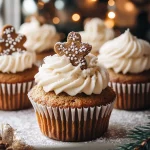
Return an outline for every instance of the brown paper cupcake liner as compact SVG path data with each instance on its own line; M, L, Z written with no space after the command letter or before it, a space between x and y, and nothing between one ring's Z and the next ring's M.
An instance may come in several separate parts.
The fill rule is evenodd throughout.
M129 84L125 84L110 82L109 85L110 86L113 88L116 93L117 97L116 102L115 100L114 108L128 110L140 110L150 108L150 83L145 83Z
M32 106L28 98L27 94L30 89L34 86L34 81L29 81L31 82L16 83L14 84L0 83L0 110L19 110L31 107Z
M49 107L43 106L40 104L35 103L31 98L29 98L35 110L38 123L41 131L44 135L56 140L65 141L87 141L95 139L103 135L107 130L109 122L109 119L113 108L114 102L111 103L105 106L99 106L84 108L67 108Z

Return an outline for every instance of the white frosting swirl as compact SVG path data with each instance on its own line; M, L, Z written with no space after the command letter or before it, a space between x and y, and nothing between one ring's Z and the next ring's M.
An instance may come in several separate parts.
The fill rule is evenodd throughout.
M107 68L111 68L117 73L122 72L123 74L130 73L139 73L144 71L150 69L150 44L147 42L141 39L137 39L136 37L131 34L129 30L128 30L123 34L113 40L109 41L106 43L101 47L99 57L98 55L99 62L102 62L105 66Z
M84 27L84 31L80 32L82 39L83 42L87 42L91 44L92 46L92 51L90 52L94 53L97 53L99 49L105 42L114 38L114 31L111 29L107 28L102 20L98 18L94 18L92 19L86 23Z
M53 49L55 43L59 41L59 36L56 31L55 27L52 25L45 24L41 26L40 27L40 23L34 18L33 17L31 22L22 24L20 28L19 32L25 35L26 35L27 39L26 43L24 45L28 50L37 52L38 53L42 52L43 51L48 50L52 48Z
M91 95L92 93L96 94L100 94L102 90L106 88L108 85L109 80L109 76L107 70L102 66L98 63L97 59L94 55L90 54L86 56L86 59L88 67L87 69L81 70L80 66L74 66L70 63L69 59L65 56L60 56L56 55L46 57L44 60L45 63L39 68L39 72L35 75L35 82L37 82L39 86L42 86L44 91L46 92L53 91L57 94L62 93L60 92L65 92L70 95L73 96L79 93L84 93L88 95Z
M35 53L26 51L25 52L19 53L20 52L15 52L10 55L4 55L0 56L0 72L7 73L12 73L21 72L25 70L25 69L32 68L32 66L35 61Z

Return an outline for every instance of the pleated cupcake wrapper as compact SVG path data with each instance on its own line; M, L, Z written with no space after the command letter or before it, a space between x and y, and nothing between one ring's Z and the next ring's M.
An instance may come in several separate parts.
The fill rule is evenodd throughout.
M67 108L49 107L43 106L40 104L35 103L29 96L29 98L35 110L38 122L41 130L43 134L53 139L64 141L82 141L91 140L101 136L107 130L109 122L110 115L112 111L114 103L114 102L111 103L105 106L99 106L84 108Z
M30 107L31 105L31 104L28 98L27 94L30 89L34 86L34 79L33 81L20 83L9 84L5 83L0 83L0 110L17 110Z
M109 86L113 88L117 95L117 99L114 105L115 108L129 110L138 110L143 109L150 108L150 83L145 83L129 84L123 84L112 82L111 83L110 81Z

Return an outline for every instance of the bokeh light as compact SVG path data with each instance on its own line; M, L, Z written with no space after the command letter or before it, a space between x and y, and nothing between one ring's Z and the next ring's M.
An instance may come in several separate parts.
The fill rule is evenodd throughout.
M47 3L51 0L41 0L45 3Z
M115 5L115 1L113 0L109 0L108 3L109 6L114 6Z
M108 14L108 16L110 19L114 19L116 15L114 12L110 11Z
M98 0L91 0L91 2L96 2Z
M75 21L75 22L80 20L80 15L76 13L72 15L72 20Z
M125 9L129 12L133 11L135 7L133 3L129 2L126 2L124 6Z
M58 17L54 17L53 20L52 20L54 24L59 24L60 23L60 19Z
M107 18L104 22L107 27L109 28L113 28L115 24L114 20Z
M38 3L38 7L39 9L43 9L45 3L43 1L39 1Z
M23 13L26 15L30 15L37 12L37 8L36 3L32 0L25 0L23 1L23 5L22 8L23 6L22 10L23 8Z
M64 8L65 4L63 0L56 0L54 4L56 8L56 9L61 10Z

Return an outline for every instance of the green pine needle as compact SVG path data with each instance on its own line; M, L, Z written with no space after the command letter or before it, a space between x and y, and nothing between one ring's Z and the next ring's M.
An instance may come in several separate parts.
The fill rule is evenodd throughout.
M148 140L146 139L150 138L150 122L145 126L141 126L137 127L130 131L129 132L127 136L127 138L131 139L132 142L130 143L128 143L118 147L116 150L134 150L134 148L139 147L143 141ZM145 144L144 150L149 150L150 148L150 144L149 142L146 146ZM149 121L150 120L150 116L148 116Z

